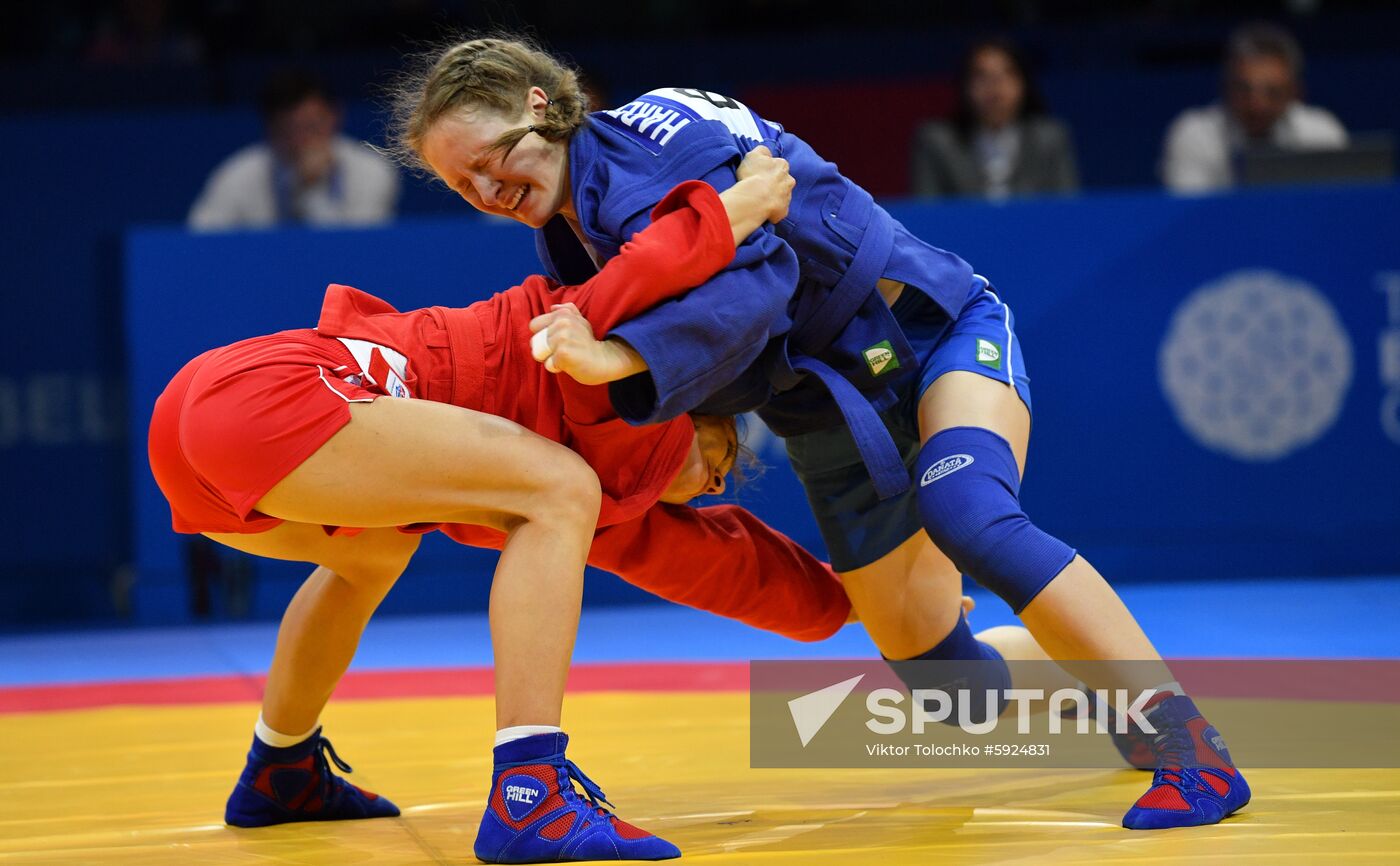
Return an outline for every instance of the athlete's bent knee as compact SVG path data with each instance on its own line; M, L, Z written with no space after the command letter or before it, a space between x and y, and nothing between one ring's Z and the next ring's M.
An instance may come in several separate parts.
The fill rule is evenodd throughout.
M520 516L526 522L567 527L596 525L601 503L601 487L596 473L584 460L571 452L566 452L563 456L551 462L549 473L542 475L536 484Z
M1031 524L1019 503L1019 470L1008 442L994 433L983 428L957 427L941 431L929 439L918 456L918 510L924 527L931 538L959 569L999 595L1018 613L1074 558L1075 550Z
M393 585L406 569L421 541L421 535L386 529L370 531L359 537L364 539L364 543L356 545L347 562L334 564L331 569L347 582L357 587L385 592Z

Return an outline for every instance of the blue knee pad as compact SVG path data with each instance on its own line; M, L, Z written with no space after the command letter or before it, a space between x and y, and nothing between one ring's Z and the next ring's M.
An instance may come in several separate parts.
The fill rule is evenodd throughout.
M1075 557L1075 550L1031 524L1019 503L1019 471L1007 441L987 429L957 426L937 433L920 450L916 469L918 509L924 528L938 547L963 572L1005 600L1017 614Z
M986 690L998 690L998 701L995 712L998 716L1008 703L1004 691L1011 687L1010 671L1002 656L995 648L976 639L964 617L960 613L953 630L934 648L912 659L898 661L888 660L892 669L910 689L942 689L952 698L952 711L943 723L954 725L958 723L958 690L967 689L972 697L968 715L972 723L986 722L987 705ZM911 664L920 661L934 661L950 663L938 666Z

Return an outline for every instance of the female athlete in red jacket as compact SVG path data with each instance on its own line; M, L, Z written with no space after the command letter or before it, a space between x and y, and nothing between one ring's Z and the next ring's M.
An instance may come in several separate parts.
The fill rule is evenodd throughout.
M497 767L476 853L487 860L662 858L679 854L674 846L596 810L601 793L566 758L558 722L586 560L668 598L803 639L824 638L846 620L850 606L829 568L736 506L691 509L676 503L721 485L734 451L732 423L686 417L641 429L613 418L605 389L552 374L530 357L529 328L590 318L598 332L702 281L727 264L739 239L784 213L791 184L782 162L760 154L745 165L745 181L720 196L703 183L682 184L656 208L656 222L590 282L571 289L537 277L472 307L397 312L381 301L343 285L330 287L317 329L282 332L206 352L180 371L155 405L149 442L153 473L172 506L173 526L257 555L314 562L319 566L293 599L284 618L249 762L229 802L226 820L240 826L398 814L395 806L332 775L325 756L346 770L319 731L318 714L348 664L368 617L408 563L421 532L442 528L459 541L502 549L490 597L499 726Z

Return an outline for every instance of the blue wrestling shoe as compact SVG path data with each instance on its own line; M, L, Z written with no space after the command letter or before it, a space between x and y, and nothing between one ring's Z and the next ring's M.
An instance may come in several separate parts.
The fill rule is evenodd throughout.
M1157 731L1152 747L1158 761L1151 787L1124 815L1123 826L1129 829L1158 829L1215 824L1247 805L1251 796L1249 787L1239 770L1234 767L1224 742L1217 731L1204 719L1187 696L1170 696L1147 708L1143 714Z
M608 803L601 790L564 756L569 737L561 733L545 733L517 740L496 747L491 793L474 846L474 854L487 863L531 863L569 861L663 860L681 856L677 846L618 819L598 803ZM576 782L583 790L586 800L573 789Z
M317 730L307 741L285 748L272 747L254 737L246 765L226 805L225 822L233 826L251 828L293 822L345 820L399 816L400 810L387 799L353 785L330 772L331 763L344 772L352 772L352 768L338 757L330 742Z

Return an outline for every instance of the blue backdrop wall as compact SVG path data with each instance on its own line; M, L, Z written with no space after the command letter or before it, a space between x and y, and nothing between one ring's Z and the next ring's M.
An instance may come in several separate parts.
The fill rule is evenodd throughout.
M5 157L0 162L1 285L6 308L0 332L0 485L0 519L12 530L0 558L0 624L108 618L125 607L121 573L131 554L126 451L125 365L122 332L122 234L131 223L181 222L210 168L227 154L262 134L255 111L248 109L95 114L54 114L0 118ZM406 183L403 205L408 212L458 206L426 184ZM364 105L351 108L347 125L352 135L373 137L377 116Z
M1400 189L1375 187L1301 190L1195 199L1129 195L1003 205L896 205L891 210L916 233L962 254L993 281L1015 311L1035 393L1035 427L1024 496L1031 515L1089 555L1114 580L1400 571L1400 302ZM189 600L180 543L144 458L144 426L156 395L179 366L202 350L250 335L314 324L325 283L343 282L374 292L403 308L433 304L466 304L512 284L535 268L529 232L519 226L455 220L413 222L382 230L324 232L290 231L203 237L165 228L131 232L125 246L126 323L137 617L146 621L174 621L188 616ZM387 603L392 611L482 605L493 555L468 551L432 539ZM756 426L752 440L771 469L737 498L815 550L821 545L777 442ZM306 568L261 565L253 612L275 616ZM599 574L589 581L591 601L637 599L635 591Z

